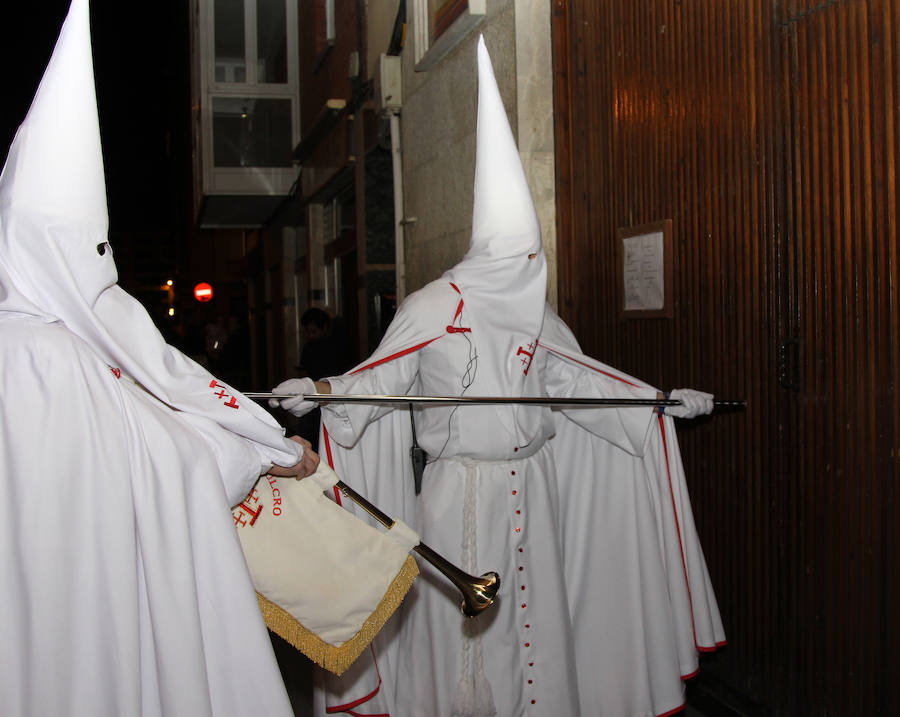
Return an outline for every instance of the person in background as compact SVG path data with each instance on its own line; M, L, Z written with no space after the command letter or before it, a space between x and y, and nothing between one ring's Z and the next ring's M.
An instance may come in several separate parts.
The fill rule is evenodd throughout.
M319 377L341 373L349 367L345 340L335 326L335 322L325 310L315 307L307 309L301 316L300 321L305 336L305 340L301 355L300 368L301 373L306 376Z
M318 307L310 307L301 316L300 321L305 339L301 354L299 373L302 377L322 377L341 373L349 367L346 344L328 312ZM291 425L297 433L315 445L319 439L321 413L318 406L307 413L295 419Z

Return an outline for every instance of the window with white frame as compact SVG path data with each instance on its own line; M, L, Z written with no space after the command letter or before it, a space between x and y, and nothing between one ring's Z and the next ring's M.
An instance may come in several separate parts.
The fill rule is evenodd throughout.
M286 194L297 177L293 165L293 150L300 137L297 53L297 7L291 0L195 0L198 4L199 20L198 27L203 145L203 192L210 194Z
M486 12L486 0L412 0L413 9L412 18L416 71L423 71L429 69L435 65L473 29L484 19Z

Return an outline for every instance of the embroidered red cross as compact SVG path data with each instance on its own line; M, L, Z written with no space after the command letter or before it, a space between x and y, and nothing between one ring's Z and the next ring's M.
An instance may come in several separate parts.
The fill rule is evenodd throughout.
M527 351L523 346L518 347L516 356L522 356L521 362L524 367L524 375L527 375L529 369L534 355L536 343L531 341L528 345Z
M255 523L263 508L262 504L259 504L256 510L247 505L247 500L238 505L233 512L233 516L236 526L242 527L248 525L248 519L250 527Z
M216 396L224 400L224 396L228 395L227 394L226 391L223 389L216 393L215 394Z

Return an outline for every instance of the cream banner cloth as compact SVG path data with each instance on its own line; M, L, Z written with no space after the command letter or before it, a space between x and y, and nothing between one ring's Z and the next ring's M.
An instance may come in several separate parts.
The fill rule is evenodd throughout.
M350 666L398 607L419 572L409 551L419 542L419 536L399 520L389 531L378 531L324 495L339 479L324 460L314 475L301 480L264 475L244 501L233 508L233 517L267 626L321 666L338 675Z

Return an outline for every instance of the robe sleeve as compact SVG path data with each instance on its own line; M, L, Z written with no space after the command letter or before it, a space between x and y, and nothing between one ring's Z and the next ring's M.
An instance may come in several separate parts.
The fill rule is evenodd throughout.
M229 506L233 506L241 502L251 490L261 475L270 469L274 461L266 455L258 444L223 428L215 422L194 414L182 413L178 415L201 435L216 458ZM302 446L297 444L297 463L302 455Z
M419 352L415 351L392 360L355 373L325 379L331 384L332 393L359 394L406 395L416 382L419 363ZM396 408L391 406L367 404L341 404L336 403L322 405L322 418L331 438L339 444L348 448L354 446L368 424L379 419Z
M588 366L581 366L573 361L568 361L548 351L543 351L543 369L548 396L555 398L591 397L600 398L656 398L657 392L655 388L631 384L611 375L607 375ZM595 435L610 442L634 456L642 457L647 433L654 414L653 407L617 408L599 408L573 407L560 410L569 419Z

